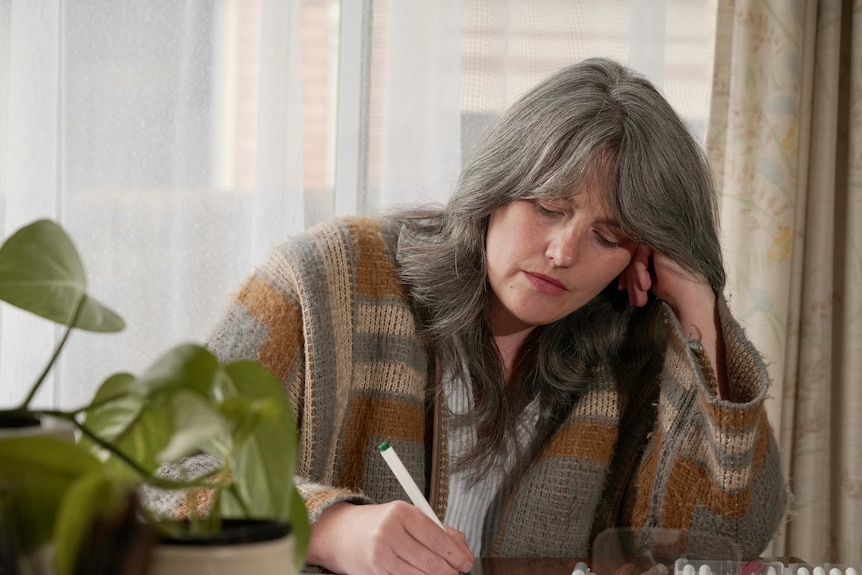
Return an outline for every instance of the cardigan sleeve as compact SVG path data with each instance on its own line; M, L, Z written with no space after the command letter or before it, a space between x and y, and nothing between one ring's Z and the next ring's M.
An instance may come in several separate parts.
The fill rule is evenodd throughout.
M727 549L731 559L735 548L746 558L755 557L765 549L783 517L789 496L783 475L777 445L765 409L769 378L764 362L720 296L718 306L725 344L728 383L731 390L731 401L717 398L714 376L699 342L686 339L670 307L664 305L664 312L670 335L660 382L656 421L633 485L636 494L632 512L632 524L640 527L680 529L690 532L690 542L699 540L710 547L709 556L717 558L717 549ZM715 536L728 544L716 547Z
M292 260L285 249L277 249L245 282L228 306L208 340L208 347L223 361L242 359L254 359L270 369L282 382L296 416L299 435L299 446L295 484L306 505L310 520L315 521L325 508L339 501L366 503L370 500L360 492L330 485L319 479L312 479L316 470L323 468L319 452L315 449L316 435L326 432L321 427L322 419L306 413L307 395L314 392L307 387L304 314L302 288L296 278Z
M426 455L429 353L418 333L418 324L406 291L399 278L393 252L400 228L393 222L363 217L346 217L322 223L279 246L239 290L209 339L210 348L224 361L239 358L257 359L281 380L297 418L299 441L296 482L313 523L326 508L337 502L370 503L404 498L403 491L380 457L377 448L383 439L398 441L400 456L423 490L431 483Z

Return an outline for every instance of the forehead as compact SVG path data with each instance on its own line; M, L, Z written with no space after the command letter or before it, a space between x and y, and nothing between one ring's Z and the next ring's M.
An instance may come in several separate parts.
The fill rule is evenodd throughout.
M540 186L543 190L538 193L548 198L552 197L574 202L578 196L588 193L592 194L595 200L603 203L606 208L613 207L616 193L617 180L614 157L611 151L603 150L593 155L589 161L572 164L556 172L548 181L549 185ZM556 184L549 183L556 180Z
M564 202L577 210L587 210L592 212L602 219L611 220L616 221L615 212L611 199L612 192L605 183L592 179L582 185L578 186L574 186L567 191L567 193L559 194L555 199Z

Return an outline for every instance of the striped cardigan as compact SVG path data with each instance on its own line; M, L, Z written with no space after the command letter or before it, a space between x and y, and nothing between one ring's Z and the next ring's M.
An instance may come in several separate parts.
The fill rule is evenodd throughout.
M300 434L297 482L313 521L334 502L382 502L407 498L377 450L381 441L390 440L441 518L446 515L448 472L446 409L429 404L428 387L435 384L435 360L417 335L417 322L404 286L399 282L394 255L398 229L385 221L367 218L344 218L323 224L280 246L240 289L210 338L209 345L222 360L254 357L270 368L282 381L296 413ZM768 378L763 362L720 299L720 313L726 344L728 377L736 402L717 400L703 353L684 337L672 312L664 308L670 336L663 367L644 390L655 389L654 396L625 400L610 377L591 385L505 504L500 522L484 534L486 552L498 556L588 556L594 536L604 527L619 525L673 528L723 535L740 546L745 556L758 555L768 543L784 512L786 493L775 443L763 404ZM725 556L728 548L720 546L710 557Z

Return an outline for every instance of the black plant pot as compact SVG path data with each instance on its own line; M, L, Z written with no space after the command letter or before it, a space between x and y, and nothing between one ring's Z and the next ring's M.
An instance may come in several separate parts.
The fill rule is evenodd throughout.
M220 531L216 534L200 537L189 535L162 538L161 544L167 545L214 546L264 542L276 540L289 536L291 532L290 523L271 520L229 518L223 520Z
M38 415L26 411L12 410L2 410L0 413L0 429L19 429L31 427L37 427L41 425L41 421Z
M0 410L0 436L11 437L25 435L50 435L74 441L75 435L74 426L66 420L19 410Z

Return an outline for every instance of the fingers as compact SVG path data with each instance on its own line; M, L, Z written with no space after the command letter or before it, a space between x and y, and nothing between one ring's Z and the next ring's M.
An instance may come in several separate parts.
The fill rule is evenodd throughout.
M411 573L434 574L438 573L456 575L470 570L472 566L472 561L456 561L452 554L436 548L438 541L431 543L431 548L411 537L402 541L392 549L399 562L404 565L409 565ZM408 572L407 570L399 568L391 572L396 573ZM443 538L449 538L446 533L437 527Z
M465 534L451 527L445 526L446 531L453 540L460 544L462 548L471 558L475 559L475 558L469 548Z
M650 272L650 262L652 255L652 249L643 244L639 244L634 253L631 261L627 267L620 276L618 282L618 289L627 291L630 305L638 307L644 306L648 300L648 293L653 284Z
M421 574L444 573L455 574L460 573L459 569L451 565L436 553L413 537L408 537L400 541L398 545L392 547L394 561L390 562L389 573L412 573ZM444 532L437 527L437 531L446 536Z
M405 530L425 549L414 549L411 555L413 565L425 573L444 573L453 570L457 573L470 571L475 558L468 548L464 535L455 529L450 528L442 529L413 506L407 505L409 513L405 519L404 524Z
M643 244L641 244L636 251L635 256L636 264L633 268L634 280L634 289L629 290L630 297L634 299L633 305L640 307L646 305L648 298L648 293L652 285L652 279L650 273L650 261L652 254L652 249Z
M464 535L453 529L444 530L414 506L402 501L376 505L358 505L339 503L326 510L314 524L308 556L310 563L326 567L333 571L364 575L383 573L415 575L424 574L454 575L471 569L475 558L469 550Z
M671 306L678 316L690 308L697 306L709 308L714 304L714 294L708 281L703 275L689 271L671 257L644 244L638 244L627 267L618 277L618 289L627 292L630 306L643 307L648 301L649 291Z

